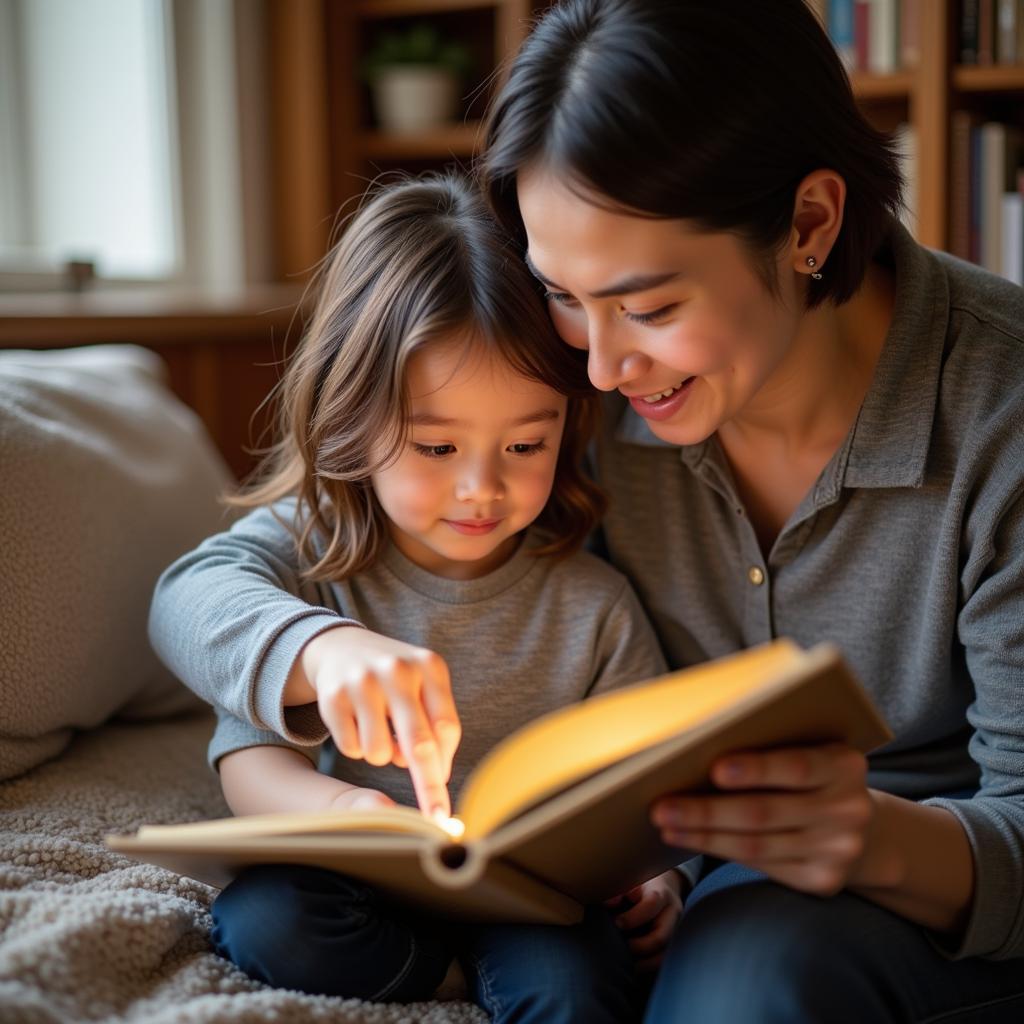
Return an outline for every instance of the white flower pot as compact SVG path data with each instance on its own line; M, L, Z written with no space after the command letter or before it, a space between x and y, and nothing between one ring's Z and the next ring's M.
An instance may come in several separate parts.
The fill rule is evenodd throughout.
M456 77L445 69L427 65L395 65L378 71L374 79L373 94L377 119L382 129L394 133L414 133L451 122L455 117L458 99L458 83Z

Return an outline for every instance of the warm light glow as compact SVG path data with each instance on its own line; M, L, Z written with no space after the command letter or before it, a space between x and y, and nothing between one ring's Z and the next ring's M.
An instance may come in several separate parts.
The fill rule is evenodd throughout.
M454 839L458 839L462 837L465 831L465 825L458 817L449 817L440 812L434 814L434 822L450 836Z

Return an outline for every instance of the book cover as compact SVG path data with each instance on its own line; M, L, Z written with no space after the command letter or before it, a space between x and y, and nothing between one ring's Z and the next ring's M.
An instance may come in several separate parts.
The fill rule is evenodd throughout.
M474 768L456 802L455 828L428 821L415 809L263 815L171 826L142 826L135 835L107 837L111 848L221 886L248 864L280 862L318 865L356 877L415 906L457 919L571 923L581 918L583 906L613 897L685 860L687 852L663 844L648 815L656 798L677 791L707 791L712 761L729 751L842 740L866 753L890 739L888 728L833 646L824 644L807 651L784 639L594 698L545 715L509 736Z

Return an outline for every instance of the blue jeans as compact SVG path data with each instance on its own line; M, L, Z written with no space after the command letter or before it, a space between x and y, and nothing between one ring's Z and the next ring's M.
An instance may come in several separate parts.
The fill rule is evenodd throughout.
M921 928L849 892L827 899L802 894L770 881L762 874L734 864L723 864L705 875L691 893L648 1004L647 1024L885 1024L1017 1024L1024 1019L1024 960L950 960L937 951Z
M637 1019L632 959L625 941L603 907L588 908L582 924L571 926L446 924L388 901L373 889L345 876L322 869L291 865L269 865L247 869L214 901L212 941L217 952L251 976L274 986L352 998L404 1002L430 999L455 956L462 962L471 996L500 1024L621 1024Z

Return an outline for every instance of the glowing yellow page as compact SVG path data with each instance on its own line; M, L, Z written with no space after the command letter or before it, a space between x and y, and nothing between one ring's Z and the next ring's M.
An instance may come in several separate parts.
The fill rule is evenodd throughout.
M483 836L541 799L559 791L597 771L705 721L763 686L804 655L797 646L784 639L729 657L675 673L646 684L599 696L542 717L512 734L489 753L470 776L459 802L458 815L466 825L466 841Z

